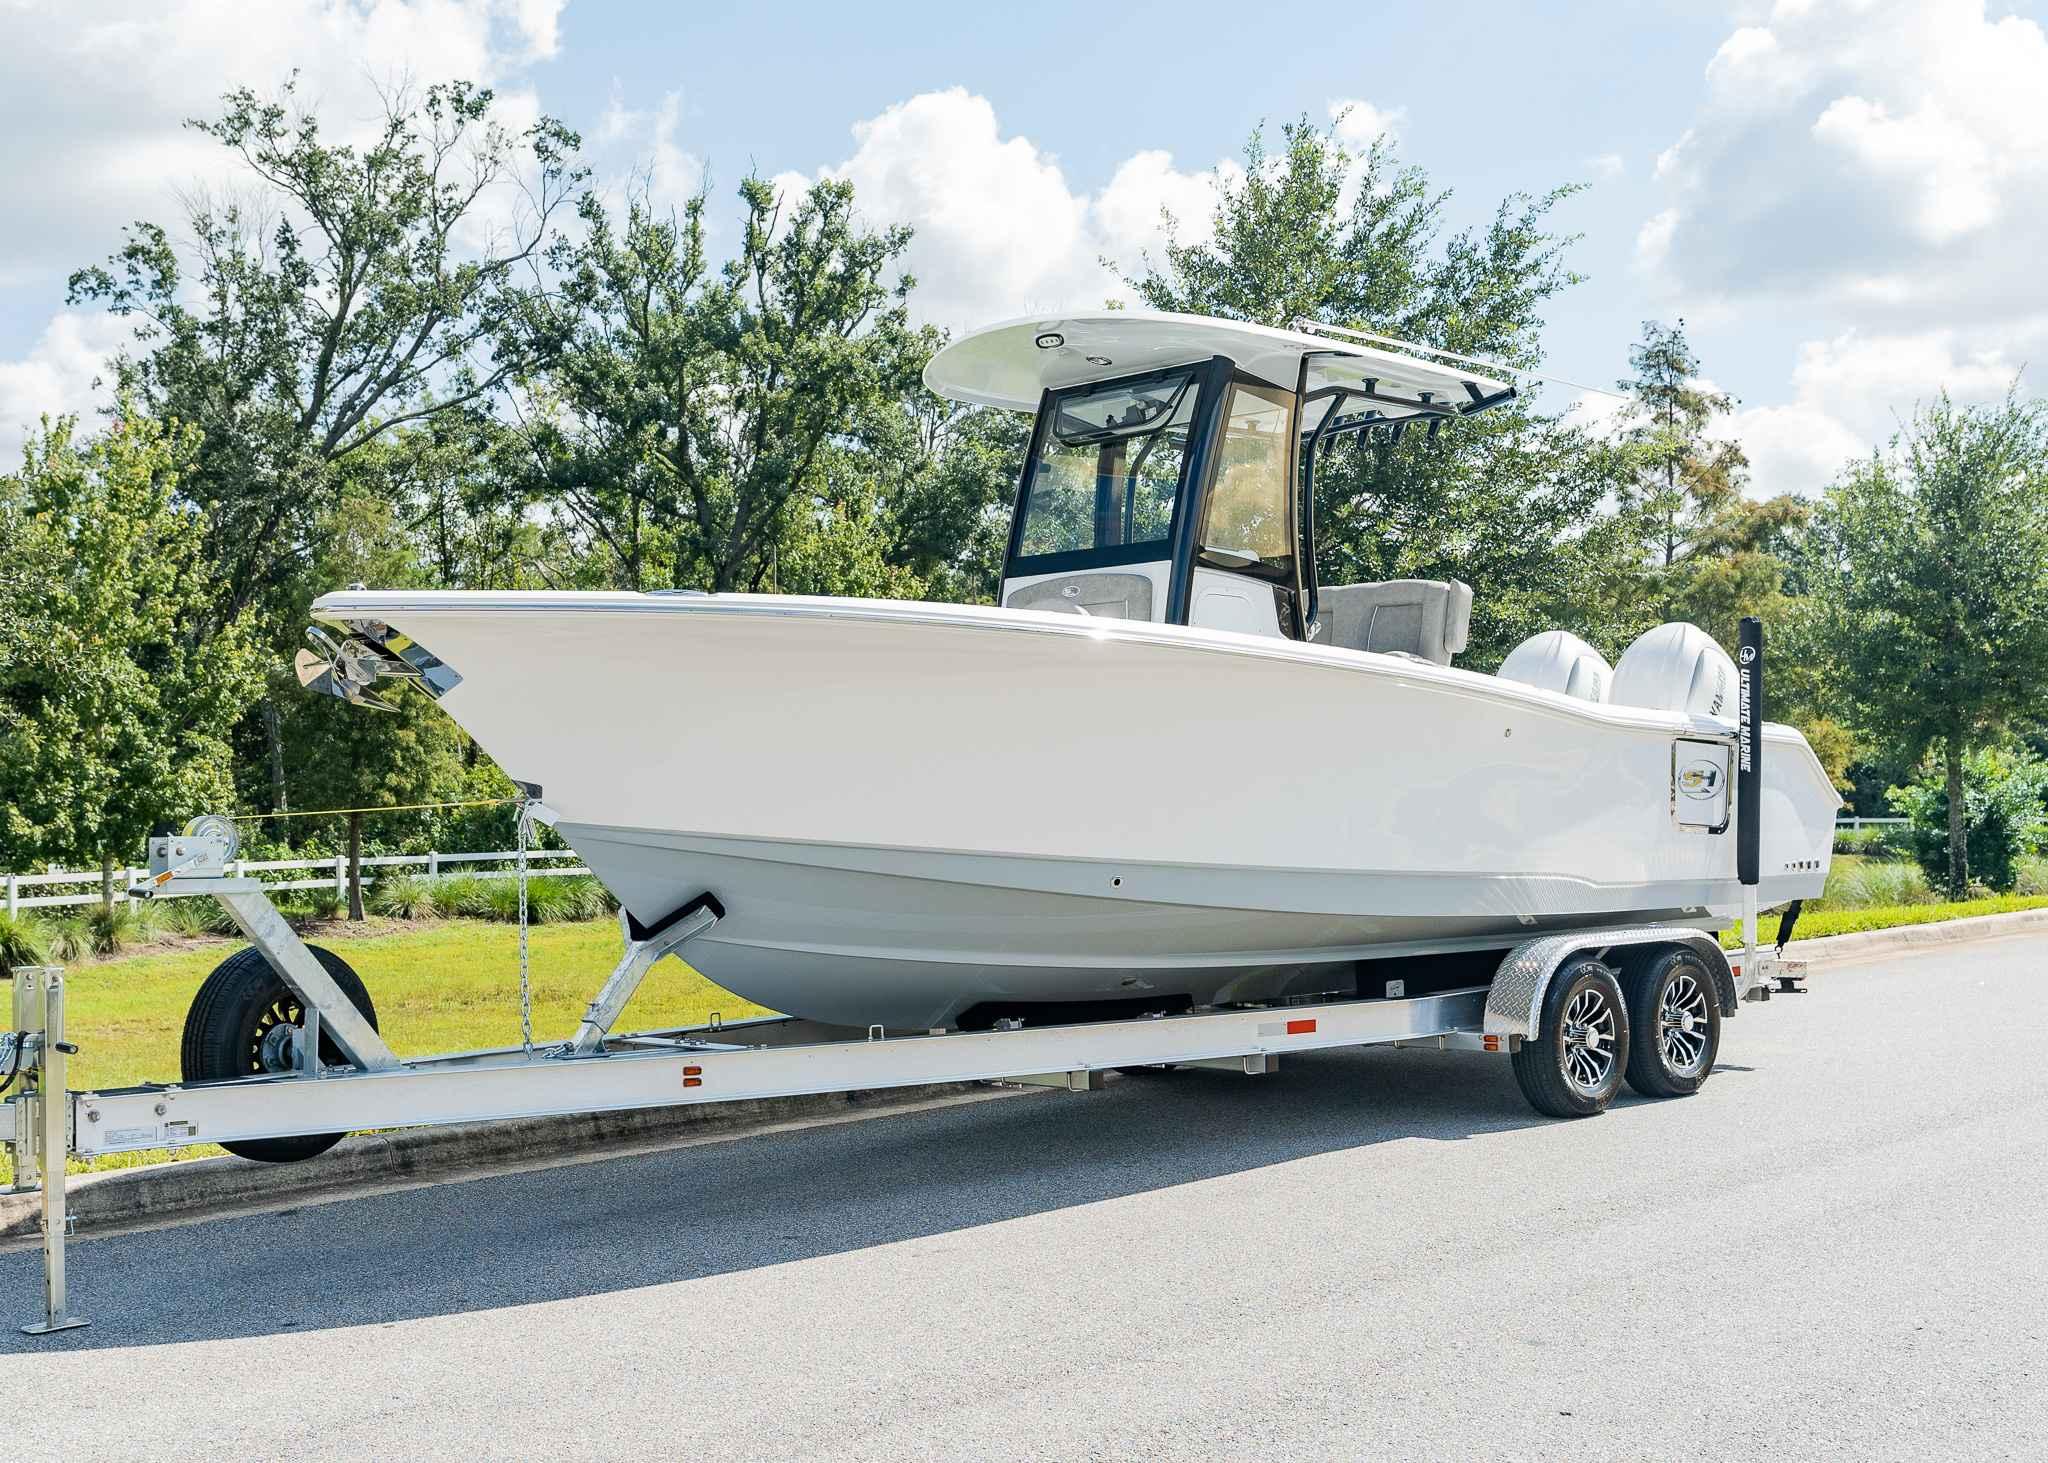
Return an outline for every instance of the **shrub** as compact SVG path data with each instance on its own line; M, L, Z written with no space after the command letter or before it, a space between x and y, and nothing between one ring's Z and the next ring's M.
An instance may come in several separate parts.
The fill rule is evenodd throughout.
M484 916L487 912L490 880L473 875L459 875L430 881L430 897L434 912L444 918Z
M1916 863L1865 861L1860 863L1838 865L1831 869L1824 893L1826 904L1832 908L1873 908L1933 902L1936 897L1924 872Z
M2048 794L2048 762L1992 749L1971 754L1964 761L1964 818L1970 875L1998 892L2013 889L2021 857L2036 850L2048 825L2044 820L2044 794ZM1893 806L1911 820L1912 855L1933 881L1944 883L1948 876L1948 801L1943 770L1937 761L1924 768L1911 784L1889 791Z
M436 914L435 892L431 882L423 877L407 875L386 875L375 882L366 892L366 902L371 912L389 917L411 920Z
M45 917L37 922L38 933L47 958L55 963L68 964L85 958L92 952L92 937L85 918L77 915Z
M153 906L121 900L109 907L92 905L82 917L87 949L96 956L111 956L130 946L148 942L158 935L160 920Z
M18 919L0 912L0 970L11 970L18 966L34 966L46 963L49 958L44 930L35 922L26 918Z
M232 919L215 899L193 897L173 899L153 907L158 924L167 931L186 936L235 934L238 930Z
M2048 896L2048 859L2037 855L2031 855L2020 860L2013 892L2023 896Z
M290 900L280 905L281 911L302 921L322 922L340 919L346 907L345 897L330 887L293 891Z

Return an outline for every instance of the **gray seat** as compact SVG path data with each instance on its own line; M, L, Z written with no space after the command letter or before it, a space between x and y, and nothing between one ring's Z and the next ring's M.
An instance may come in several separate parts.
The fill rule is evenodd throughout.
M1397 580L1321 588L1319 598L1320 642L1354 650L1406 654L1447 666L1454 655L1466 648L1472 597L1470 586L1458 581Z

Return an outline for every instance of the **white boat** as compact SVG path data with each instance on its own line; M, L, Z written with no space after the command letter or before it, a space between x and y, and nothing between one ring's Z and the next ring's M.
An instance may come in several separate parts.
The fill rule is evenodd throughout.
M835 1023L916 1029L1197 1007L1298 993L1376 991L1383 976L1450 985L1534 933L1622 923L1727 926L1739 910L1733 665L1691 626L1653 631L1612 669L1569 635L1540 636L1493 676L1455 667L1472 593L1456 583L1318 587L1308 500L1316 451L1342 431L1435 430L1507 398L1513 388L1470 370L1314 335L1183 316L1106 312L1015 322L963 338L934 357L926 382L949 398L1038 412L997 607L759 595L361 591L325 595L314 612L344 635L301 672L320 688L361 700L380 674L414 678L512 775L536 788L566 839L647 930L708 894L723 914L687 957L717 983L770 1008ZM1764 724L1757 820L1762 904L1818 895L1826 874L1837 796L1798 732Z

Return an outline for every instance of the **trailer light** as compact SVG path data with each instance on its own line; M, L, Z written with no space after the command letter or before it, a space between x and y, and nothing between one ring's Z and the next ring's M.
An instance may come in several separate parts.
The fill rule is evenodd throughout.
M695 1065L686 1065L683 1069L684 1076L701 1076L702 1072L701 1066Z
M1485 1034L1482 1039L1483 1051L1498 1053L1501 1049L1501 1038L1494 1034Z
M1291 1035L1314 1033L1317 1029L1317 1021L1313 1018L1289 1020L1286 1024L1286 1034Z
M687 1089L703 1086L702 1069L699 1065L686 1065L683 1069L683 1077L682 1086Z

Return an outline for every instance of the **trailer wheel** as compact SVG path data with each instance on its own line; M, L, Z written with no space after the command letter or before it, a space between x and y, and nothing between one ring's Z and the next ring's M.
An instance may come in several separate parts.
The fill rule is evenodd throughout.
M1571 962L1553 976L1541 1007L1539 1035L1525 1041L1512 1053L1512 1066L1524 1095L1538 1111L1558 1119L1591 1116L1604 1110L1619 1090L1628 1063L1630 1040L1629 1016L1622 991L1613 971L1590 955Z
M1708 1078L1717 1055L1722 1016L1711 976L1697 955L1685 948L1649 954L1630 971L1626 984L1631 1037L1626 1081L1641 1095L1654 1098L1685 1096L1696 1093Z
M193 1082L260 1075L289 1069L285 1045L274 1032L303 1023L303 1005L256 947L248 947L227 958L214 969L193 999L183 1031L181 1061L184 1081ZM344 1134L336 1133L228 1142L222 1145L237 1156L264 1162L292 1162L314 1157L332 1147ZM336 984L375 1030L378 1016L364 984L344 959L324 947L307 946ZM323 1031L319 1052L323 1062L342 1063L347 1058Z

